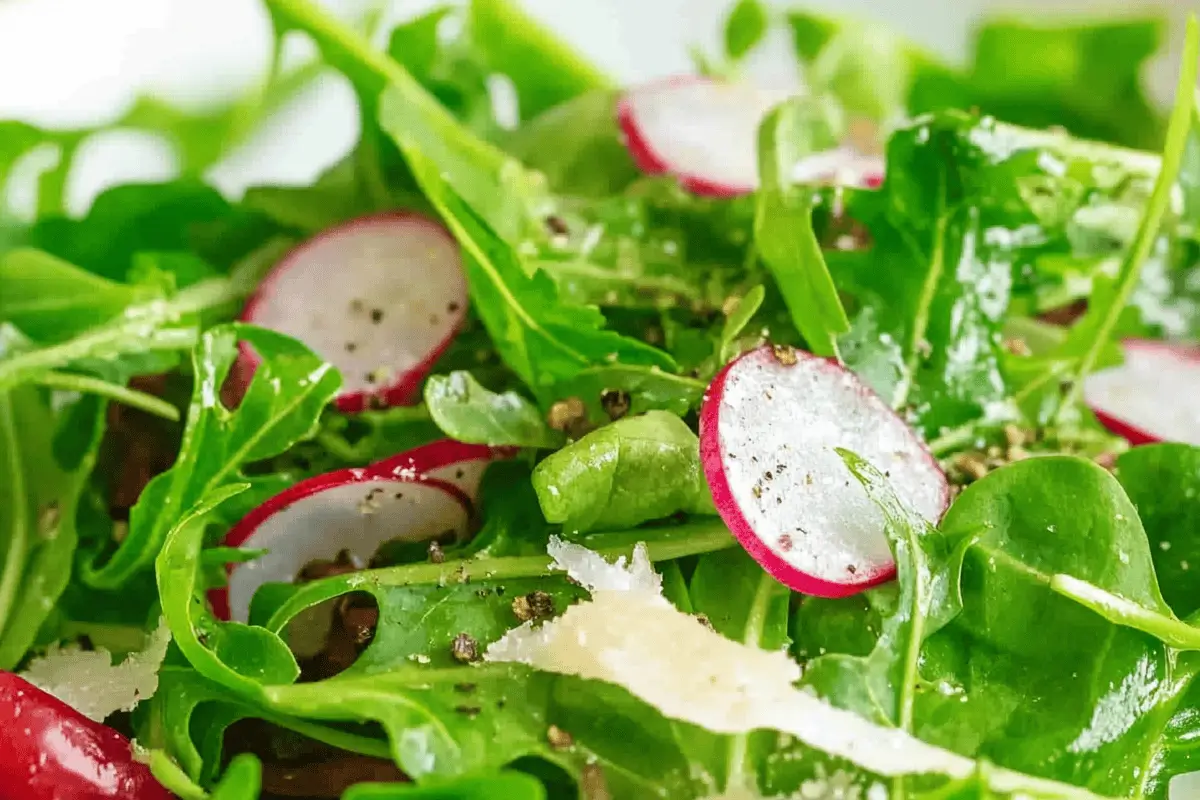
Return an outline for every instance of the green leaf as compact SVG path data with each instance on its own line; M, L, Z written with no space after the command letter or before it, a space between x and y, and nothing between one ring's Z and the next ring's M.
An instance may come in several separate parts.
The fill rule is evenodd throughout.
M1200 564L1200 537L1194 534L1200 530L1200 505L1196 501L1200 496L1200 449L1189 445L1169 443L1137 447L1121 455L1113 472L1137 509L1147 536L1156 574L1164 599L1178 617L1187 618L1200 608L1200 577L1195 570Z
M753 288L744 296L738 299L736 307L728 315L722 328L717 350L719 362L724 363L737 354L734 350L736 341L750 322L761 306L765 298L765 290L759 285Z
M420 784L359 784L352 787L342 796L344 800L546 800L546 791L542 784L533 777L519 772L502 772L494 774L460 778L447 781L437 781Z
M460 371L444 376L432 376L427 380L424 393L429 413L435 423L449 437L463 442L501 446L552 448L560 446L564 440L560 432L551 430L537 407L514 392L496 393L488 391L475 380L469 372Z
M731 10L725 22L724 33L724 46L727 57L734 61L738 61L748 54L763 38L767 31L769 20L766 9L759 0L738 0Z
M336 372L300 344L280 334L239 324L217 327L204 334L192 357L195 386L181 448L174 467L151 481L132 510L128 534L114 553L85 567L83 579L96 588L116 588L152 564L173 522L202 498L221 487L242 480L242 468L249 463L275 456L314 431L319 415L341 384ZM251 344L262 360L239 407L232 411L223 405L218 394L237 358L239 338Z
M788 172L802 155L824 149L829 135L818 116L818 109L811 100L798 99L789 101L772 111L761 123L759 137L759 170L762 187L759 193L754 232L755 246L770 269L783 296L794 323L813 353L823 356L837 356L836 338L851 328L812 227L812 204L809 191L791 186Z
M684 422L668 412L652 411L641 416L623 419L597 430L540 462L532 478L546 520L563 524L567 533L628 527L681 512L711 515L714 509L700 462L698 440Z
M584 402L590 420L598 424L611 420L604 408L603 397L613 390L626 392L630 398L629 416L656 410L666 411L681 417L698 407L707 387L705 382L687 376L671 374L653 366L645 366L616 364L607 366L597 366L581 369L571 377L557 383L547 389L547 399L578 398Z
M88 397L52 408L43 393L29 386L0 391L0 590L0 669L12 670L22 659L69 582L77 540L76 516L99 446L103 405Z
M0 321L9 321L32 339L43 342L60 342L111 319L130 306L156 298L158 293L151 287L117 283L88 272L43 251L26 248L19 248L0 255L0 283L5 289L0 295Z
M611 88L611 81L581 55L559 40L537 20L523 11L518 4L507 0L470 0L468 24L472 41L489 70L509 76L516 90L522 119L530 119L552 107L557 106L589 91Z
M528 274L515 251L492 232L441 178L434 164L418 151L405 147L409 162L428 196L463 247L471 300L505 361L541 399L550 385L574 377L581 368L615 362L674 370L674 363L665 353L639 341L603 329L604 317L593 307L568 307L559 302L554 284L545 273Z

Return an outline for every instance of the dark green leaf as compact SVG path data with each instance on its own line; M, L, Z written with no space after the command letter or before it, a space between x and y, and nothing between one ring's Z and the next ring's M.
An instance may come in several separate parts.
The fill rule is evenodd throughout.
M766 9L759 0L739 0L730 11L725 23L724 32L725 53L733 61L739 60L749 53L765 36L769 22Z
M678 417L663 411L652 411L640 416L623 419L597 430L547 458L535 469L533 480L543 512L549 522L562 523L567 533L630 527L679 512L705 514L715 512L701 466L697 436Z

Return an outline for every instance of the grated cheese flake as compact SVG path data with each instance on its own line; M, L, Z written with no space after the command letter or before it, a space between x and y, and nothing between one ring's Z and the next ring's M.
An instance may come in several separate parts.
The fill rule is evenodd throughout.
M144 650L128 655L120 664L114 664L109 650L99 647L91 651L84 651L74 644L66 646L52 645L43 656L33 659L21 676L35 686L58 698L92 720L100 722L115 712L132 710L140 702L153 696L158 687L158 670L165 656L171 637L165 619L160 619L159 625L149 637Z
M670 718L696 724L716 733L739 734L767 728L791 735L810 746L853 763L882 777L924 773L961 778L975 774L976 762L917 739L905 731L880 726L792 686L801 674L800 666L783 652L770 652L729 640L677 609L662 596L660 576L654 575L643 544L635 549L631 563L607 564L600 555L578 545L553 540L549 548L555 566L591 590L592 599L572 605L563 615L536 628L528 621L489 646L485 660L523 663L545 671L578 676L620 685ZM1096 797L1085 790L998 769L991 773L991 785L998 790L1044 787L1052 797Z

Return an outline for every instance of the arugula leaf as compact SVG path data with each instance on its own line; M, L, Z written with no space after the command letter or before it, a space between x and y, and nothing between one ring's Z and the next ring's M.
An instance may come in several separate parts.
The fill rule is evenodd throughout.
M52 407L43 393L33 387L23 386L0 391L0 542L4 547L0 565L0 668L12 670L33 643L39 629L68 584L77 540L76 516L99 446L104 405L89 397Z
M765 298L765 290L759 285L754 287L744 296L738 299L736 306L727 316L720 335L717 348L718 361L723 364L732 358L736 353L735 349L736 341L762 305Z
M579 369L615 361L631 365L653 366L672 371L675 365L668 355L644 343L602 329L603 317L594 307L568 307L559 302L554 284L544 273L528 274L514 250L493 234L440 177L435 165L418 151L405 147L408 162L428 195L463 247L471 300L509 367L544 401L550 385L575 376Z
M297 342L280 334L235 323L206 331L192 357L195 385L182 446L174 468L152 479L131 511L129 532L114 553L83 567L83 578L90 586L116 589L153 562L175 518L212 491L240 480L243 465L275 456L313 431L319 414L341 385L337 373ZM246 340L263 359L239 407L232 411L223 406L217 395L238 355L238 339Z
M759 138L759 170L762 187L759 192L754 235L755 246L773 274L797 328L814 354L828 357L837 355L836 338L851 328L824 260L812 226L812 206L805 189L792 187L788 172L803 154L825 149L832 138L828 130L822 130L818 111L811 100L797 99L785 103L771 112L761 123Z
M432 419L448 437L464 442L500 446L551 448L559 447L563 441L561 433L550 429L540 411L527 400L514 392L499 394L487 390L476 381L469 372L457 371L445 376L432 376L427 380L424 392L426 404Z
M591 421L599 425L611 420L604 408L603 397L611 391L623 391L630 396L629 416L662 409L681 417L699 405L707 386L705 382L688 376L672 374L652 366L614 364L607 366L597 366L581 369L572 376L555 384L546 391L551 398L578 398L583 401Z
M662 411L651 411L641 416L622 419L591 433L543 460L534 471L533 482L546 520L563 524L567 534L633 526L681 512L700 514L715 513L700 463L698 438L677 416Z

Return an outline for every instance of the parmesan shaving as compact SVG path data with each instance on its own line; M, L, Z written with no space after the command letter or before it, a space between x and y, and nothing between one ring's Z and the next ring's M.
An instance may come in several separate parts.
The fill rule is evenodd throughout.
M491 645L484 656L491 662L519 662L549 672L574 675L619 685L672 719L688 722L718 733L741 734L764 728L790 734L811 747L847 760L880 776L935 773L962 779L975 773L975 761L926 743L901 730L879 726L794 687L802 671L784 652L768 652L727 639L671 605L661 594L661 578L653 573L643 545L636 547L631 564L608 564L597 554L577 545L552 540L549 550L555 565L592 591L592 599L572 605L561 617L536 627L528 621ZM991 785L997 790L1043 788L1055 796L1096 797L1088 791L1003 770L993 771Z
M113 664L111 653L102 647L86 652L74 644L65 647L55 644L44 655L31 661L21 676L30 683L52 695L94 721L101 722L116 711L130 711L141 701L152 697L158 688L158 670L165 656L171 637L166 621L161 619L157 628L150 636L143 651L129 655L119 664Z

